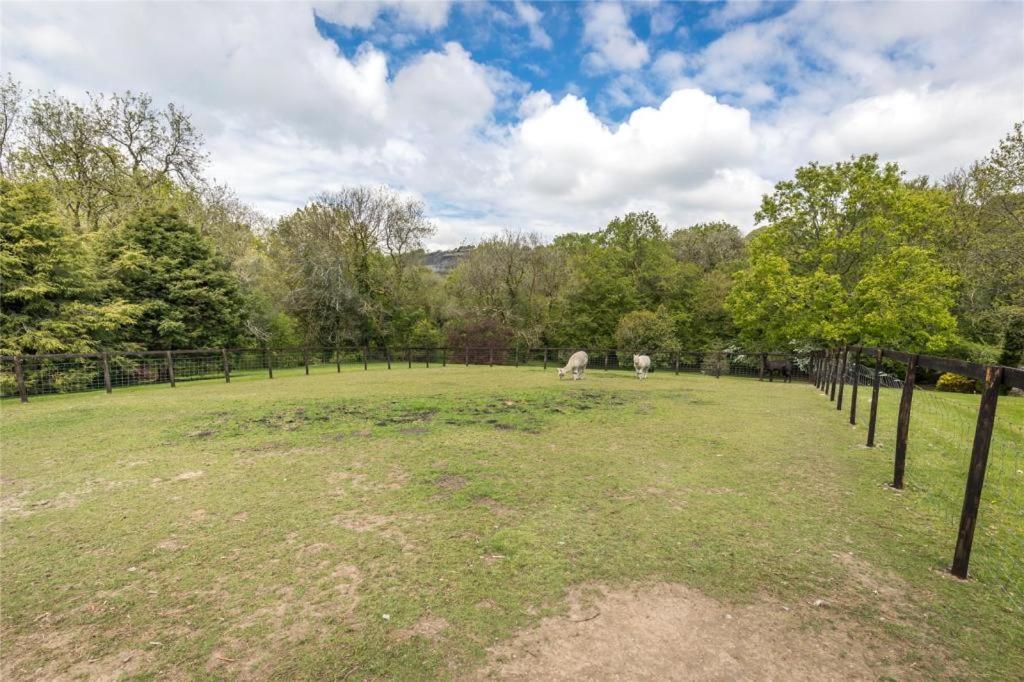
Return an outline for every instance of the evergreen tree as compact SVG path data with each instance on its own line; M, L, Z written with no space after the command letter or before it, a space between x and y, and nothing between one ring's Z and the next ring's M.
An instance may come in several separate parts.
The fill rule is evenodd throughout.
M225 261L216 255L208 242L174 210L143 209L121 226L106 235L106 267L113 284L113 292L139 307L140 315L127 332L127 340L139 346L154 349L221 347L233 344L240 335L242 303L237 282Z
M114 343L121 329L132 323L139 309L118 298L101 303L102 288L88 253L80 237L61 222L52 196L43 184L0 181L0 278L3 282L2 309L0 313L0 349L5 354L89 352Z

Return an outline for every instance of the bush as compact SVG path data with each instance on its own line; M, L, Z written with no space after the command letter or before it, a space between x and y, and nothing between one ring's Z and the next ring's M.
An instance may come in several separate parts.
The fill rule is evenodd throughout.
M940 377L936 385L936 389L943 392L966 393L975 393L977 389L977 381L954 373L944 373Z
M669 351L677 350L677 343L675 339L672 321L666 314L647 311L633 311L625 315L620 319L615 334L615 338L618 350L630 353L649 353L656 350Z

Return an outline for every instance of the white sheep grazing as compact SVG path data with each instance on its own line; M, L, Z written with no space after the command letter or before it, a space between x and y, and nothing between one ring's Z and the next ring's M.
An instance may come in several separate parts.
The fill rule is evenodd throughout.
M581 350L573 354L569 359L566 366L558 370L559 379L563 378L567 372L571 371L573 380L578 380L583 378L584 371L588 363L589 358L586 352Z
M646 378L651 366L651 358L647 355L633 355L633 362L637 378L642 379Z

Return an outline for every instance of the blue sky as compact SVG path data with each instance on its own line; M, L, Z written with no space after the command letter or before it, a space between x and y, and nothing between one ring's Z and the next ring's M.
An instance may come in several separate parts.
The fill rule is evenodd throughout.
M321 191L354 184L386 184L423 199L438 228L432 246L455 246L505 228L532 230L548 238L565 231L594 230L628 210L654 210L671 229L706 220L727 219L749 230L762 195L809 161L829 163L867 152L901 164L908 174L938 177L985 155L1024 113L1024 3L1016 2L591 2L471 2L380 0L362 2L158 3L34 3L5 0L0 13L0 62L25 87L81 98L86 91L147 90L159 102L174 102L191 112L210 149L209 175L232 186L241 198L274 217L293 210Z

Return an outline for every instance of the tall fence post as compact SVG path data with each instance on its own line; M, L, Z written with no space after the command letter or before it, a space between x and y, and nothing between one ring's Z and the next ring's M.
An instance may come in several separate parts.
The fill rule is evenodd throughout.
M266 363L268 371L268 379L274 379L273 370L273 352L269 347L265 349Z
M493 368L494 362L494 349L492 345L489 349L489 366Z
M725 354L721 352L716 352L715 375L716 378L720 378L721 374L721 367Z
M410 370L412 367L412 352L411 347L407 347L407 366Z
M822 390L826 380L828 367L829 349L824 349L821 354L821 357L819 363L819 375L816 385L819 390Z
M22 403L27 403L28 399L27 390L24 378L23 359L20 355L14 358L14 364L16 380L20 401Z
M851 392L850 416L849 421L851 425L856 425L856 418L858 390L860 376L859 371L862 349L858 347L854 355L853 362L853 376Z
M868 447L874 447L879 395L880 389L881 369L883 353L881 348L875 349L875 361L874 372L872 382L872 392L871 403L869 411L869 421L866 445Z
M515 361L514 365L517 369L519 366L519 349L517 345L515 348Z
M544 355L543 366L544 370L547 370L548 366L548 350L546 347L544 350Z
M763 381L764 371L766 362L767 354L762 352L759 356L760 361L759 372L758 377L759 375L759 381Z
M303 356L305 372L305 375L309 376L309 356L308 349L304 348L303 351Z
M846 371L849 351L848 350L848 346L844 346L842 352L841 365L839 375L839 386L836 407L838 411L842 410L844 390L846 382Z
M470 348L467 346L465 349L465 366L469 368L470 362Z
M222 348L221 354L222 356L223 371L225 380L226 383L230 383L230 365L226 348Z
M103 377L105 390L108 394L112 392L111 380L109 362L107 353L103 352L101 356L102 358Z
M987 464L1003 370L998 366L987 366L985 372L985 384L979 408L970 466L967 479L960 523L951 572L959 578L966 579L968 575L968 567Z
M447 347L442 348L442 367L446 369L447 363Z
M832 350L830 353L830 359L828 381L825 390L826 395L830 395L830 400L834 401L836 394L836 376L838 372L838 350Z
M902 393L897 426L896 445L894 466L893 487L901 490L904 486L905 462L915 378L918 357L916 354L911 356L907 364L907 372Z
M339 373L341 372L341 357L340 348L335 347L334 355L335 353L336 372Z
M675 353L674 354L674 371L675 375L679 375L679 353L677 352Z
M174 363L172 351L168 350L165 353L168 370L168 376L170 384L170 387L175 388L176 386L176 379L174 369Z
M365 346L363 349L363 359L364 371L368 370L368 363L369 347Z
M609 358L609 354L607 350L604 353L603 365L604 371L608 371Z
M430 364L430 357L433 349L432 348L428 348L426 349L425 350L425 364L426 368L429 368Z
M387 364L387 368L389 371L392 367L392 358L390 348L386 346L385 348L385 352Z

